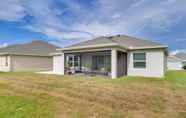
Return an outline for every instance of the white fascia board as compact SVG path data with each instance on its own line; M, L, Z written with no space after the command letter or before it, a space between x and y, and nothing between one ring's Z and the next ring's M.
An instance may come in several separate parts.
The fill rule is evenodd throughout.
M162 48L168 48L168 46L145 46L143 47L129 47L130 50L134 50L143 49L149 49Z
M110 44L100 44L96 45L84 46L70 47L69 49L68 47L66 48L56 49L59 50L63 51L70 50L74 50L79 49L77 50L81 49L85 49L96 48L106 47L113 46L118 46L118 44L112 44L114 43Z

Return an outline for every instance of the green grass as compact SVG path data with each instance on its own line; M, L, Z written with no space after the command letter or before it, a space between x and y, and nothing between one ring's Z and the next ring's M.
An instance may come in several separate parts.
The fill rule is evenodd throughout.
M0 117L3 118L42 118L40 117L50 118L54 117L54 115L46 106L41 104L38 102L34 100L31 100L20 97L14 96L0 96Z
M179 87L184 87L185 89L186 85L186 71L170 71L166 73L166 76L165 80L169 82L174 86Z
M29 72L20 72L0 73L0 118L70 118L140 118L186 118L186 71L169 71L164 78L155 78L133 77L123 77L116 79L112 80L107 78L99 77L77 76L66 76L48 75L36 74Z

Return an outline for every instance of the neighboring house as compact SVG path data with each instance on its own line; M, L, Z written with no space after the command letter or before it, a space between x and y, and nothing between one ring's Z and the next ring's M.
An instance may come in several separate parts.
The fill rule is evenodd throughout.
M186 66L186 53L177 53L175 56L181 59L184 66L185 64Z
M183 64L182 60L174 55L170 55L172 56L168 56L168 60L167 64L168 70L182 70L183 68Z
M167 64L166 66L167 58L167 46L157 43L145 40L143 40L127 36L121 35L106 37L101 37L83 42L70 46L60 49L58 49L58 53L53 54L53 61L54 59L53 69L54 73L63 75L67 73L75 73L98 74L111 76L111 78L115 78L126 75L131 76L157 77L163 77L166 70Z
M184 65L186 65L186 53L178 53L174 55L168 57L168 69L171 70L183 70Z
M53 66L52 57L49 55L50 53L55 51L57 47L53 45L46 42L40 41L34 41L29 43L23 44L12 45L2 48L0 48L0 71L39 71L48 70L52 70Z

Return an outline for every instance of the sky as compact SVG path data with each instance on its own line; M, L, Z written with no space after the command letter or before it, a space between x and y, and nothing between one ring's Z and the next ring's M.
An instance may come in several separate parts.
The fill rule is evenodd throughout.
M13 44L20 43L24 43L29 42L33 40L44 40L62 47L73 44L78 42L95 38L95 37L104 36L119 35L117 34L127 35L144 39L152 41L156 41L169 46L169 50L173 52L179 52L186 51L186 0L0 0L0 45L1 47Z

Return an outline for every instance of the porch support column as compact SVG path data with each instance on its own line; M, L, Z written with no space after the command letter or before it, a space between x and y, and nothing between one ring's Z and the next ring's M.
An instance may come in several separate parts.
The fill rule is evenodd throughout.
M117 50L116 49L112 49L111 54L111 78L113 79L117 78Z

